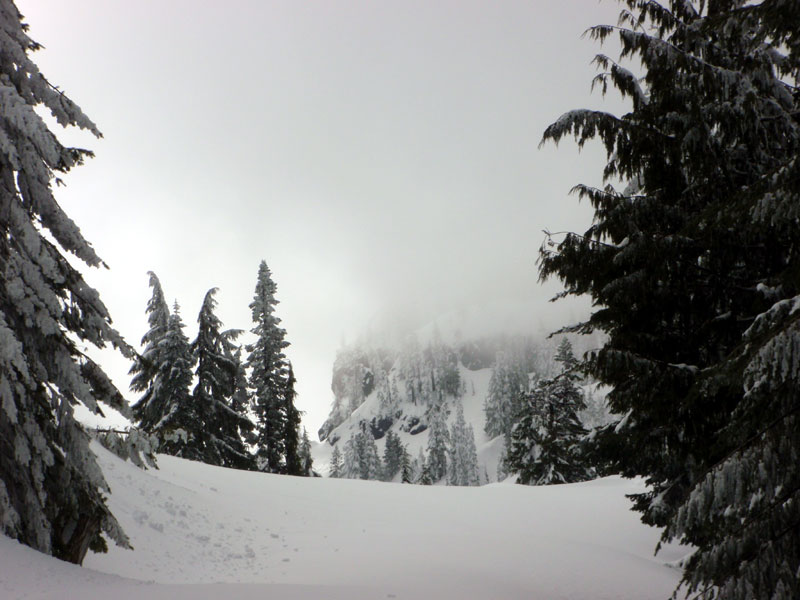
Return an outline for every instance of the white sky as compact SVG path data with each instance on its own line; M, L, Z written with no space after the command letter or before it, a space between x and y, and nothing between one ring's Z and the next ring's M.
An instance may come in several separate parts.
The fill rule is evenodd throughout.
M600 48L579 36L590 25L616 22L618 4L593 0L412 0L394 1L16 0L34 39L47 48L33 57L46 77L79 104L105 135L103 140L63 133L62 140L94 150L97 157L70 174L56 196L112 270L87 274L110 310L117 328L134 345L146 330L147 270L157 272L169 300L178 299L190 338L195 334L195 318L207 288L218 286L219 315L226 327L248 329L258 263L266 259L278 288L278 314L287 333L307 428L315 433L330 409L330 370L341 339L353 340L370 324L390 322L400 312L429 318L456 307L486 308L499 302L519 307L517 326L557 328L570 312L545 303L559 287L538 285L535 262L544 230L586 230L592 213L566 193L577 182L599 184L603 155L598 147L587 147L581 156L571 143L536 149L545 127L568 109L588 107L620 112L620 103L590 93L591 59ZM126 361L106 355L106 368L124 393L129 382Z

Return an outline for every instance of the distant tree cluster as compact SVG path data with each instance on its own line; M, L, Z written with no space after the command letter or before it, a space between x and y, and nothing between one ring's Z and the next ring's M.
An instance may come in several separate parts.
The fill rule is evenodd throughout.
M544 485L583 481L593 477L594 473L583 451L584 436L587 432L580 421L579 414L585 407L584 396L577 383L580 377L576 370L578 365L569 342L565 337L560 344L554 360L562 366L555 378L539 380L532 391L524 397L524 405L512 430L505 459L505 470L518 474L518 483L530 485Z
M344 443L344 452L340 451L338 445L334 446L329 471L329 477L371 480L394 481L398 479L403 483L415 483L429 485L442 481L449 485L466 486L479 485L478 461L473 429L465 423L462 405L457 403L457 413L452 428L448 429L443 411L436 409L431 416L426 454L421 447L419 456L412 459L399 434L392 430L387 430L382 460L379 454L377 444L368 423L362 420L359 430Z
M256 341L244 348L249 354L244 363L241 357L242 347L235 344L242 330L225 330L215 313L217 288L207 291L198 316L198 335L191 343L184 334L178 304L169 309L160 282L154 273L150 273L151 298L147 305L149 329L141 340L144 350L131 368L131 390L143 393L133 408L133 414L140 429L155 438L160 452L224 467L306 476L312 472L309 440L300 438L300 414L295 405L295 378L293 369L282 351L289 345L274 313L276 287L266 264L263 260L259 268L254 300L251 304Z
M696 549L686 562L683 582L695 599L800 599L800 274L800 2L782 0L624 1L619 26L597 26L588 31L596 41L618 36L624 64L600 54L595 62L602 71L593 82L603 90L615 87L633 106L624 116L580 109L566 114L544 132L544 142L574 135L579 145L597 138L607 150L604 189L581 185L575 189L594 206L593 225L584 233L546 242L540 254L540 276L560 278L569 294L590 296L595 309L588 321L569 330L576 332L604 331L608 341L586 361L589 373L610 388L609 406L621 418L598 433L596 451L612 470L647 479L648 490L634 496L634 506L645 522L663 528L663 541L677 539ZM641 65L643 75L634 74L626 64ZM622 179L621 191L610 184Z

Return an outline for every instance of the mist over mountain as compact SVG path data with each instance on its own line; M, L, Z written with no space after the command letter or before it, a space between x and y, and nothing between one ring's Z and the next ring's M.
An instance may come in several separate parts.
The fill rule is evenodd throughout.
M452 483L459 481L453 470L459 442L475 450L475 485L501 480L507 475L501 463L507 438L486 422L495 405L513 406L538 380L552 376L556 369L553 357L561 336L549 337L545 327L529 327L530 333L498 333L498 322L519 317L513 306L505 311L494 310L495 322L487 322L484 313L477 309L451 312L409 332L396 325L382 329L372 326L362 337L340 348L332 368L331 388L334 396L329 416L317 432L322 443L315 448L315 466L322 474L341 477L419 482L437 447L442 456L441 476L430 483ZM580 417L589 430L610 420L603 392L588 379L581 384L587 407ZM569 336L578 355L597 346L600 341L591 336ZM409 463L405 476L395 466L387 468L386 464L400 460L391 458L392 447L398 447ZM513 409L501 418L513 420Z

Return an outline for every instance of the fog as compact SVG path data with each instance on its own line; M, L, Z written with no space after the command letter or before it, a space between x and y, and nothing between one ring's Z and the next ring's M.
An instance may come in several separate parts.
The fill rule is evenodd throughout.
M568 109L588 107L620 112L619 102L590 93L591 59L601 48L580 36L589 25L616 22L618 4L593 0L343 2L151 0L18 0L33 39L47 47L33 57L46 77L76 101L105 134L102 140L66 131L60 139L94 150L96 157L69 174L56 196L111 269L86 273L110 310L119 331L135 345L146 330L147 270L157 272L168 299L179 301L189 337L194 336L197 311L207 288L218 286L219 316L227 327L248 329L258 263L266 259L278 288L278 314L287 332L306 427L315 433L331 403L330 372L337 347L371 327L401 322L412 328L451 310L481 311L500 328L557 328L586 311L586 302L554 307L546 302L559 290L557 282L540 285L535 263L544 230L586 230L592 212L567 193L578 181L598 185L604 157L599 147L538 146L544 128ZM106 352L102 360L122 390L127 391L127 362Z

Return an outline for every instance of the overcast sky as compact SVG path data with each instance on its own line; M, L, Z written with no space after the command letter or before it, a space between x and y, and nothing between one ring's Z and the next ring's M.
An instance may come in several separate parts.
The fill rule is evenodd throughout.
M47 47L33 57L47 78L77 102L104 133L104 139L58 132L62 140L94 150L97 156L71 173L56 196L111 268L86 274L109 308L119 331L136 346L147 327L148 270L158 273L168 299L179 301L190 338L204 293L217 285L220 316L226 327L251 329L250 309L259 261L266 259L278 288L278 314L286 330L307 427L315 433L331 406L330 369L341 340L353 340L371 324L391 322L399 313L429 318L457 307L485 311L489 320L497 303L516 307L516 326L557 328L570 314L546 304L559 287L538 285L535 261L544 230L586 230L592 213L567 192L577 182L599 184L603 157L599 147L587 147L580 155L573 143L537 148L544 128L566 110L585 107L619 111L618 101L589 93L595 44L579 36L590 25L616 22L617 3L593 0L406 0L400 1L17 0L34 39ZM108 371L127 392L127 362L106 357Z

